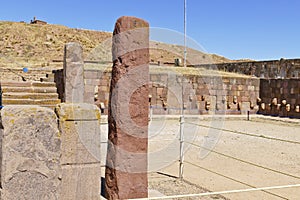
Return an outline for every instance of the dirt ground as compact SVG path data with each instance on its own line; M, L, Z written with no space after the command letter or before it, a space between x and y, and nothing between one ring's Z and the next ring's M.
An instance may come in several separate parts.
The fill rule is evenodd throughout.
M272 118L254 117L249 121L242 119L212 119L208 120L198 119L186 119L185 128L185 146L184 179L198 186L214 192L222 191L279 186L294 185L300 183L300 131L299 120L293 120L283 119L280 121L276 121ZM149 165L156 165L156 170L169 175L178 176L178 162L175 157L170 157L171 153L179 155L179 143L168 150L164 152L162 151L158 154L154 153L162 146L164 150L173 145L171 141L162 141L168 138L176 141L179 136L179 122L166 120L163 127L162 122L153 120L152 125L152 129L157 126L162 127L159 132L149 142ZM290 188L264 191L246 192L242 192L223 195L230 199L300 199L300 187L292 187ZM179 194L184 194L185 190L176 192ZM161 169L156 164L160 163ZM153 158L150 154L155 154Z
M185 180L181 180L176 177L172 177L165 174L156 173L152 173L148 175L149 180L149 184L148 186L150 191L149 194L149 198L153 197L162 196L171 196L181 194L192 194L207 193L211 191L208 191L208 190L197 185ZM212 196L196 197L185 197L184 199L188 199L193 200L191 199L208 200L226 200L226 198L220 195L210 195ZM174 199L182 199L184 198L171 198Z
M221 196L187 197L180 199L218 199L245 200L262 199L266 200L287 199L300 199L300 187L294 187L300 183L300 120L295 120L258 116L252 116L248 122L245 117L204 117L194 118L186 117L184 127L184 168L183 172L184 182L177 179L179 172L179 151L180 124L177 116L165 118L161 116L153 119L149 125L149 145L148 160L150 197L189 194L238 190L257 188L279 186L289 186L283 189L264 190L248 192L241 192L225 194ZM107 133L107 128L103 124L102 131ZM102 158L105 158L105 145L103 145L103 154ZM107 138L102 138L103 142Z

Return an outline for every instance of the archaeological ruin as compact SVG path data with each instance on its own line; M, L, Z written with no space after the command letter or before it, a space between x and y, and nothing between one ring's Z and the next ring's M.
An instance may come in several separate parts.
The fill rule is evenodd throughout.
M148 194L147 164L148 142L148 123L150 115L165 116L180 116L182 109L184 114L189 116L238 115L263 115L278 118L300 118L300 59L282 59L270 61L250 61L214 64L189 65L184 69L177 60L173 63L149 62L149 25L146 21L132 17L121 17L116 24L113 39L113 62L101 62L86 60L83 55L81 44L72 42L65 45L63 62L54 62L60 69L49 68L25 70L21 68L0 68L1 111L0 122L0 200L18 199L21 195L26 199L100 199L100 194L105 195L107 199L147 198ZM100 123L106 116L108 123L108 141L105 147L101 142L103 135L100 129ZM103 146L107 154L103 159ZM102 167L106 166L105 173L101 172Z

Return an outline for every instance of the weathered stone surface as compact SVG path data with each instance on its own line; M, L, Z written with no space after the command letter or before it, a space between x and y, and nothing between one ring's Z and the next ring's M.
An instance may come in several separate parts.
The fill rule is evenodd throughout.
M2 123L4 128L1 132L1 158L2 162L1 167L1 184L2 188L1 197L2 200L29 199L60 199L59 193L61 173L60 160L60 135L57 124L57 119L55 113L50 109L34 106L7 106L1 110Z
M132 17L122 17L117 20L114 32L113 41L113 65L110 92L109 114L108 118L109 124L108 147L106 169L106 190L108 199L122 199L148 197L147 178L147 171L148 115L148 98L149 90L148 86L149 78L149 27L148 23L140 19Z
M73 43L70 43L66 44L65 48L64 61L64 72L65 94L65 102L70 103L72 102L77 103L82 103L84 100L84 62L82 54L83 54L83 50L80 44L71 42Z
M100 120L101 113L100 115L99 110L100 109L96 106L92 104L82 103L61 103L63 104L59 104L56 109L56 112L61 120L66 121L78 121L82 120L82 119L86 121L93 120Z
M92 200L96 199L100 199L101 177L101 154L100 122L100 112L97 106L90 104L71 104L63 103L56 106L56 111L59 118L59 126L61 133L62 149L61 162L63 170L62 178L61 195L62 199L88 199Z
M248 114L248 110L250 112L251 108L250 110L250 102L242 102L241 105L241 114L243 115L247 115Z
M101 171L101 166L98 164L90 164L88 165L63 165L63 177L61 186L62 196L61 200L82 200L86 199L91 200L100 200L101 176L100 177Z

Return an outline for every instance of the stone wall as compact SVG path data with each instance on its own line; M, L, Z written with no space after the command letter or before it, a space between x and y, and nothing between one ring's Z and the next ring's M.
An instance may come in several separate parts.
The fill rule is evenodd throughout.
M254 113L257 111L256 106L256 102L259 95L259 79L247 76L218 76L184 75L184 105L186 114L233 114L241 114L243 110L248 110ZM180 110L182 106L181 95L181 83L182 75L178 73L173 74L166 72L152 72L150 74L149 97L149 106L151 106L153 114L180 114ZM111 73L109 69L103 70L98 70L94 69L90 70L86 69L84 73L85 81L85 101L91 103L95 100L97 105L104 108L104 114L107 114L108 101L109 97L109 92Z
M249 75L253 75L260 78L272 79L273 78L300 78L300 59L279 59L281 60L260 61L256 61L238 62L228 63L214 64L213 67L218 69L222 71L231 72ZM210 69L208 68L212 68L212 65L207 65L203 64L205 65L195 65L195 67L205 68Z
M250 110L251 113L256 113L261 102L257 102L257 98L262 99L267 108L271 98L283 99L291 96L290 107L295 110L297 105L294 101L300 99L293 94L282 96L282 93L265 93L266 88L272 88L273 81L281 82L284 78L288 82L294 82L300 78L300 59L281 59L281 60L250 62L224 63L213 65L196 65L201 70L217 69L221 72L235 72L230 76L218 76L215 78L212 76L185 74L184 78L189 91L185 91L184 100L185 114L211 114L215 113L220 114L224 113L231 114L245 114L245 109ZM167 70L163 72L150 71L150 81L149 104L152 114L179 114L182 103L181 96L177 93L181 93L180 86L181 73L175 73L175 77L171 74L174 67L164 66ZM89 103L96 103L99 107L103 108L104 114L107 114L111 73L111 68L110 64L89 63L85 61L84 81L85 85L84 102ZM290 90L294 90L293 83L286 86L285 91ZM59 85L58 90L62 91L63 84L58 81ZM261 111L258 113L271 114L268 111ZM260 88L260 82L259 77L263 85ZM152 68L157 67L152 63ZM170 69L171 73L166 71ZM296 113L291 116L297 116ZM60 72L55 74L63 74Z
M300 118L300 113L299 109L300 103L300 79L261 79L260 88L260 94L259 109L259 113L262 114L275 116L288 117L293 117Z

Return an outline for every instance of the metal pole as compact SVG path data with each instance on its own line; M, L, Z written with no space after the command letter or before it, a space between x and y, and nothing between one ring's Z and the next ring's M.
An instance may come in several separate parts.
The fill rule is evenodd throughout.
M0 108L1 110L3 106L2 105L2 94L1 81L0 84Z
M183 177L184 158L184 121L184 78L182 73L181 87L182 85L182 103L181 107L180 126L180 158L179 163L180 161L179 168L179 177L182 181ZM186 53L187 55L186 46L186 0L184 0L184 67L186 67Z
M186 63L187 57L187 43L186 45L187 41L186 38L187 26L186 28L187 15L186 11L187 5L187 0L184 0L184 67L187 67L187 61Z
M183 177L183 168L184 164L183 166L184 158L184 117L185 116L181 115L180 120L180 158L179 163L180 161L179 170L179 177L182 181Z

